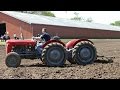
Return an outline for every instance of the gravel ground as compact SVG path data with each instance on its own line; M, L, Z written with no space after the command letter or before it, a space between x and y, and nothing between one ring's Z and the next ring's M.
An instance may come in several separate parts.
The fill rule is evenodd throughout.
M106 57L114 57L116 58L112 59L113 61L114 62L109 62L108 59L100 59L96 61L92 64L84 66L75 64L72 65L68 62L65 63L67 64L63 67L46 67L45 64L44 66L40 60L22 60L21 66L17 68L9 68L5 65L4 61L5 57L5 46L0 46L0 79L120 79L120 40L98 40L96 41L92 41L94 42L97 49L98 55L103 55Z

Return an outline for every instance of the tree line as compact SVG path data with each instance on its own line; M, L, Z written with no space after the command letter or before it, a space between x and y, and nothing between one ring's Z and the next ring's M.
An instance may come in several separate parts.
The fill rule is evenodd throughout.
M50 11L20 11L18 12L27 13L34 14L47 16L56 17L55 14ZM92 18L90 18L84 19L84 18L79 16L79 13L75 12L74 13L75 16L72 18L70 19L72 20L81 21L92 22L93 21Z
M50 11L20 11L18 12L27 13L34 14L47 16L56 17L55 14ZM93 19L90 17L86 19L80 16L79 17L79 13L75 12L74 13L75 16L71 18L71 20L82 21L89 22L93 22ZM115 26L120 26L120 20L116 21L109 24Z
M50 11L20 11L18 12L27 13L34 14L47 16L55 17L57 16L53 15L55 14Z

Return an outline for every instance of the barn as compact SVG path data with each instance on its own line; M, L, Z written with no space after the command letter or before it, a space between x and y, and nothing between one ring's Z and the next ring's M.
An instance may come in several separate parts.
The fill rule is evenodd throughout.
M46 16L38 15L23 13L12 11L1 11L0 14L0 36L4 34L6 32L8 32L11 38L13 38L13 34L16 33L19 38L21 33L22 32L25 39L28 39L32 37L32 36L36 36L37 34L41 34L41 29L43 28L47 28L47 30L52 36L57 35L61 37L62 38L85 38L96 39L100 38L107 39L120 38L120 27L108 25L100 24L96 23L84 22L77 21L66 19L54 17L50 17Z

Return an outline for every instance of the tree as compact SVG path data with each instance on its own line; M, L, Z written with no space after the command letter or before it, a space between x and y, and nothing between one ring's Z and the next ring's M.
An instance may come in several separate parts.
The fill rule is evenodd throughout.
M75 12L74 11L75 17L70 19L72 20L83 21L88 22L92 22L93 21L92 18L90 18L84 19L83 17L79 17L79 13Z
M112 23L109 24L115 26L120 26L120 21L116 21Z
M51 12L49 11L43 11L42 10L41 15L54 17L56 16Z
M92 18L86 18L88 19L84 21L88 22L92 22L93 21Z
M37 11L18 11L24 13L37 14L35 13L39 11Z
M48 11L20 11L18 12L27 13L34 14L47 16L55 17L55 16L52 12Z
M81 17L79 17L79 13L75 12L74 13L75 17L71 18L71 20L83 21L82 20L84 19Z

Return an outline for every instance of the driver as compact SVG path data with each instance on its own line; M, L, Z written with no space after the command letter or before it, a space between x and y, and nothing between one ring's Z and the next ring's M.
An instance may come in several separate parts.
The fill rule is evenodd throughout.
M43 44L51 39L51 36L46 32L46 28L43 28L42 31L42 35L40 37L40 41L37 42L36 51L37 49L38 55L41 55L42 51L42 46Z
M51 38L51 36L46 32L46 28L43 28L42 31L42 35L40 37L42 40L46 42L50 40Z

